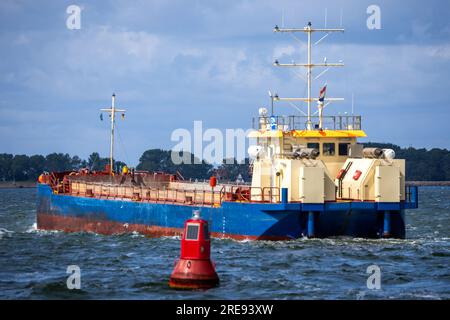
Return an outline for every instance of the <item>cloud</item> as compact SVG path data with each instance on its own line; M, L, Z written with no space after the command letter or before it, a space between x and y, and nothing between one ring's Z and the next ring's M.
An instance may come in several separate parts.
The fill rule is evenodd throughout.
M76 72L89 72L94 67L97 71L101 68L117 75L123 75L129 72L137 72L145 70L151 70L158 62L156 58L161 58L162 55L158 55L158 50L161 44L160 38L156 35L145 32L119 31L115 31L108 27L101 27L81 34L77 37L66 40L60 53L64 55L64 62L69 69Z
M0 12L6 14L11 14L19 12L22 10L23 5L22 1L14 0L2 0L0 3Z
M238 45L220 46L208 43L195 44L177 38L158 35L143 31L133 31L115 30L109 27L95 27L79 33L57 34L52 40L42 43L40 50L30 55L28 68L19 68L16 72L5 73L4 80L10 82L16 80L19 85L33 91L68 98L79 98L80 91L89 96L97 96L94 92L104 92L109 88L122 87L122 83L128 82L127 92L133 82L159 87L163 83L180 84L180 73L192 84L202 85L207 84L218 87L230 86L238 88L243 86L256 88L273 72L266 56L254 51L251 47ZM27 38L29 42L38 42L42 35L24 34L18 38Z
M19 34L13 42L14 45L26 45L30 43L30 38L24 34L22 33L20 34Z
M433 58L439 58L445 60L449 60L450 58L450 45L446 44L447 45L439 45L433 46L428 48L427 52L428 56L432 57Z
M273 57L275 58L279 58L285 56L291 56L297 51L295 47L292 45L288 45L286 46L276 46L273 51Z
M306 39L303 34L297 34L298 40L286 34L273 34L272 27L280 21L283 8L285 13L285 26L302 27L311 19L315 26L323 26L324 9L328 7L328 26L339 26L339 12L343 9L346 34L333 34L313 48L313 61L321 62L326 55L328 62L344 59L345 67L332 69L313 83L313 95L326 80L329 96L346 97L346 102L329 105L325 113L349 112L351 96L354 92L357 110L371 117L364 118L364 125L380 138L421 143L428 137L428 144L441 143L432 131L422 134L417 130L396 133L390 137L388 128L407 128L406 118L413 125L431 124L450 117L450 110L444 108L450 101L447 91L450 52L447 13L431 0L427 14L418 21L417 12L423 4L413 0L405 11L403 4L381 1L383 31L368 31L365 24L367 5L372 2L314 1L307 2L239 1L135 1L87 2L82 12L82 29L74 31L65 29L66 7L48 0L37 7L25 2L0 2L3 28L0 32L0 106L1 150L26 153L29 147L51 153L53 136L66 132L63 138L54 139L53 148L82 155L100 146L98 109L109 104L112 91L117 93L118 104L129 110L126 120L121 125L133 159L148 147L169 147L171 130L180 127L190 128L193 120L204 119L205 126L246 128L259 107L269 105L268 89L283 96L304 96L305 83L289 69L272 67L273 58L278 58L280 62L306 62ZM277 112L284 114L298 113L290 105L279 103L276 107ZM422 110L428 105L440 106L439 116ZM442 125L440 135L450 135L450 128ZM388 130L376 130L381 121ZM414 113L421 115L420 121L413 118ZM20 129L20 140L14 131ZM6 140L18 142L6 145Z

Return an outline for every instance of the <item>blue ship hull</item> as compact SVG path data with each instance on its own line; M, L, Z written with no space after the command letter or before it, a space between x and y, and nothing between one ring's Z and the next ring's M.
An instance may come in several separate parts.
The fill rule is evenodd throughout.
M239 239L270 240L294 239L306 236L317 237L349 236L353 237L376 238L384 236L399 238L405 238L405 209L417 207L417 188L411 202L391 203L357 202L335 202L322 205L280 202L275 204L267 203L225 202L219 207L199 207L181 204L127 201L54 194L47 184L38 184L37 224L39 229L60 230L71 232L88 231L105 234L112 234L130 232L139 232L150 236L177 235L182 233L184 221L191 217L194 209L200 209L203 218L209 220L212 236Z

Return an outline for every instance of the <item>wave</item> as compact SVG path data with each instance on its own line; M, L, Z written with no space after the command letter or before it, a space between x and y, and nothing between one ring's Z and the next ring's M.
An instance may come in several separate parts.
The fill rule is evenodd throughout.
M45 235L61 233L64 231L56 230L48 230L38 229L37 227L37 223L33 223L33 225L28 228L25 232L26 233L36 234L41 235Z
M32 233L37 231L38 230L37 228L37 224L35 221L31 227L26 230L26 233Z
M11 237L14 232L15 231L8 230L5 228L0 228L0 239L4 238L5 237Z
M160 239L167 240L181 240L181 236L177 235L173 236L164 236L160 237Z

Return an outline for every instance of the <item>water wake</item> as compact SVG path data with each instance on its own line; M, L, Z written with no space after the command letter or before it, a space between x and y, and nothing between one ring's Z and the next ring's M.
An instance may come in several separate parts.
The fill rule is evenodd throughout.
M0 228L0 239L3 239L5 237L11 237L14 232L15 231L8 230L5 228Z

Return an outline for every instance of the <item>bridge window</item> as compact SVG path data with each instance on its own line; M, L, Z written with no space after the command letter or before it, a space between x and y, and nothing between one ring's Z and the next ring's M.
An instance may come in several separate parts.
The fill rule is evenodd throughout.
M323 155L326 156L334 156L335 154L335 144L333 143L323 143Z
M339 143L339 145L338 152L339 156L347 156L348 154L348 150L350 143Z
M315 149L319 151L319 155L320 153L320 147L319 143L307 143L307 148L310 148Z

